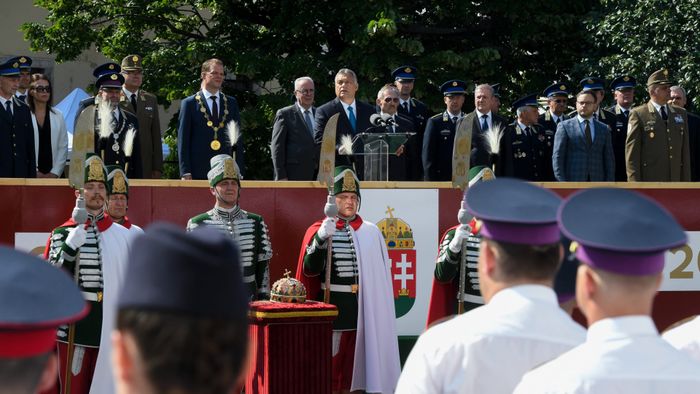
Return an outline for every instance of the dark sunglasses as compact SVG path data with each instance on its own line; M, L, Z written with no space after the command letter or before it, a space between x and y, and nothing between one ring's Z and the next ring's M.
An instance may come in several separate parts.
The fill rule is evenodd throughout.
M45 86L37 86L39 87L35 87L34 90L39 93L50 93L51 91L51 87L49 86L43 87Z
M399 98L394 98L388 97L384 99L385 104L386 103L389 103L393 101L394 102L398 103L399 102Z

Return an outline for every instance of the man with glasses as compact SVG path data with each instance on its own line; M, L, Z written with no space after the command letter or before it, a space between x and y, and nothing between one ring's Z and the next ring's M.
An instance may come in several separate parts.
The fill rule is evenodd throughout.
M634 89L636 85L636 79L630 75L617 76L611 83L610 87L613 92L615 101L615 105L606 109L610 112L615 114L616 118L615 126L611 127L613 150L615 158L615 181L619 182L623 182L627 180L625 164L625 146L627 131L629 113L633 106L634 96Z
M377 105L380 109L380 115L385 119L390 119L385 126L380 126L375 129L376 132L383 133L410 133L415 131L414 124L409 117L400 114L396 111L400 102L399 91L394 85L385 85L379 90L376 101ZM414 154L418 140L415 134L405 143L399 146L396 151L390 152L388 173L389 171L389 180L394 181L409 181L409 168L415 161L420 161L420 157Z
M294 84L294 95L296 99L295 104L279 109L276 114L273 126L271 145L271 154L273 163L275 180L315 180L318 172L319 154L319 146L314 143L314 120L316 109L313 105L315 96L314 80L307 76L295 79Z
M570 93L566 84L555 82L543 91L543 95L547 97L548 109L538 117L538 124L542 126L545 139L546 148L546 156L551 157L553 153L554 139L558 124L567 118L566 114L568 99ZM545 181L554 181L555 179L553 172L549 172L543 175Z
M122 74L124 78L120 100L121 108L136 115L139 127L138 132L141 151L141 162L143 177L157 179L161 178L163 161L158 102L154 95L141 89L143 79L142 56L133 54L125 57L121 63Z
M689 138L687 130L688 121L685 109L667 103L670 98L670 87L672 83L669 79L669 72L665 68L650 74L647 83L647 90L651 99L645 104L634 108L630 113L628 130L626 142L626 168L629 181L675 182L684 181L690 181L690 165Z
M587 90L577 94L576 99L577 116L562 122L558 125L555 138L552 162L555 177L558 181L579 182L592 181L596 182L607 181L614 181L614 160L611 134L609 128L603 123L592 118L597 102L593 91Z
M687 112L688 124L691 171L691 182L700 181L700 117L692 112ZM668 103L682 108L686 108L687 100L686 90L682 87L677 85L671 87L670 99Z

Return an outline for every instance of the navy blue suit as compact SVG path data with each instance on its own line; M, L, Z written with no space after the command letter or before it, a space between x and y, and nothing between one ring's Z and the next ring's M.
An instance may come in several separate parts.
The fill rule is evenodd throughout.
M625 150L629 112L632 110L629 107L627 117L623 112L622 108L618 105L616 105L607 109L610 113L614 113L616 121L613 126L611 122L606 123L611 128L613 152L615 160L615 181L620 182L626 182L627 180L625 157Z
M11 99L12 101L13 115L9 114L4 107L0 109L0 177L25 178L36 178L36 161L34 149L34 134L30 111L28 105L20 101L13 95Z
M179 117L178 136L178 147L180 175L191 174L192 179L207 179L207 174L210 169L210 159L214 156L220 154L232 154L231 145L226 132L226 128L232 119L240 124L240 114L236 99L219 92L218 108L221 117L225 116L224 126L217 131L217 138L221 145L220 150L213 150L210 145L214 138L214 129L207 125L207 119L200 109L200 105L195 98L196 94L188 97L181 102ZM242 174L245 174L243 137L242 132L237 143L236 161ZM207 114L211 116L204 94L200 91L201 100ZM222 100L224 96L228 104L228 115L224 115L225 106Z

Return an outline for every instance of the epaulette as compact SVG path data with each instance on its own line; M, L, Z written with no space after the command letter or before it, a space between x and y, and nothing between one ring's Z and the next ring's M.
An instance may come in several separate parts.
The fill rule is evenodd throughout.
M437 113L439 114L433 115L430 119L436 118L434 119L440 118L442 117L443 113Z

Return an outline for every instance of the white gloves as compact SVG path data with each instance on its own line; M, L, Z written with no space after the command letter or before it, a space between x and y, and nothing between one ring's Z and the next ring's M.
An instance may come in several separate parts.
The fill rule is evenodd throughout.
M463 242L470 234L467 226L461 224L456 230L454 236L448 245L449 249L452 253L457 254L461 252Z
M345 146L341 144L338 148L338 153L341 155L348 155L352 154L352 152L348 152Z
M325 241L327 238L332 237L336 230L336 219L327 217L322 223L317 233L318 237Z
M70 230L66 239L65 244L72 249L76 250L82 246L86 241L87 232L85 229L83 224L80 224Z

